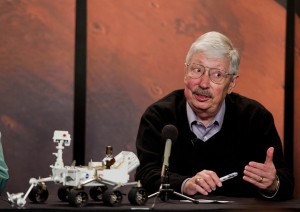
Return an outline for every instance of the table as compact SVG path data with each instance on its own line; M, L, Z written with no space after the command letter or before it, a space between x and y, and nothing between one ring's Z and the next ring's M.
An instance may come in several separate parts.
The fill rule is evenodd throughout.
M203 203L197 204L189 202L178 200L168 199L167 201L163 201L159 198L157 198L153 209L152 206L155 198L149 198L145 206L131 206L125 195L121 205L117 207L104 206L103 203L90 200L86 206L82 208L73 207L67 202L62 202L54 195L49 195L48 199L45 203L41 204L36 204L32 203L28 200L23 210L28 211L53 211L57 212L68 211L77 211L81 210L86 211L143 211L147 210L166 211L204 211L208 210L212 211L216 210L221 211L253 211L257 212L262 211L278 212L287 211L300 211L300 199L296 199L285 201L278 202L272 201L253 198L221 197L206 197L207 200L231 201L227 203L216 203L218 202L210 203ZM11 207L9 203L6 200L6 195L1 196L0 207L0 212L10 211L8 212L16 211L20 211L19 209Z

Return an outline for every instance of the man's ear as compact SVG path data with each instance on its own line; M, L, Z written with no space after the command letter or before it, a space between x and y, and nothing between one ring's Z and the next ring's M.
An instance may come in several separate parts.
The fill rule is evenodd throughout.
M234 86L235 87L237 80L239 76L238 75L234 75L231 80L229 85L227 93L230 94L233 90Z
M188 77L185 73L184 78L184 84L186 84L188 79Z

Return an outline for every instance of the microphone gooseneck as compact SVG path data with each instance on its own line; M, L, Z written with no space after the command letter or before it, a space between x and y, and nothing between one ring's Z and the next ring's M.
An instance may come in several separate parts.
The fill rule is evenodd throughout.
M167 179L169 164L169 159L171 152L172 142L173 142L177 139L178 135L178 131L176 127L173 125L166 125L162 130L162 138L166 143L165 142L164 157L163 164L161 172L162 181L166 181Z

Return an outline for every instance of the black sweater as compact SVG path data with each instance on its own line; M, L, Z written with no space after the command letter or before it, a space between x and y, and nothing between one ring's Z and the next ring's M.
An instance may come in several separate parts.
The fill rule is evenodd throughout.
M226 175L233 172L238 172L238 176L223 183L222 187L217 189L211 193L215 195L232 196L249 196L253 197L257 195L261 196L258 188L247 182L242 179L244 167L251 161L264 163L266 156L266 151L271 146L275 148L273 161L275 165L280 182L280 188L274 199L290 199L293 195L294 181L293 176L286 166L284 161L281 141L275 126L272 114L258 102L234 93L227 95L225 100L226 106L225 116L221 130L205 142L197 139L194 133L190 130L186 110L186 101L183 90L176 90L148 107L142 116L136 142L137 152L140 161L140 165L137 169L136 174L136 179L139 180L149 193L156 192L161 184L161 172L165 143L161 137L161 132L164 126L170 124L174 125L178 130L178 136L177 141L173 143L169 164L169 177L171 188L178 192L181 192L181 185L185 179L193 176L198 172L204 169L215 171L219 177Z

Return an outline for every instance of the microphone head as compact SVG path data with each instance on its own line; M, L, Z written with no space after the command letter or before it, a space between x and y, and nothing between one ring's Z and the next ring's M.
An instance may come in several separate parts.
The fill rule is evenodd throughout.
M178 132L177 128L173 125L169 124L169 125L164 126L162 130L162 138L164 141L168 139L169 139L173 142L175 142L176 141L178 136Z

